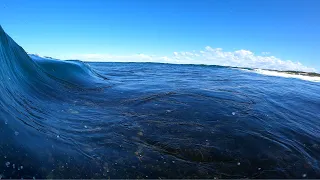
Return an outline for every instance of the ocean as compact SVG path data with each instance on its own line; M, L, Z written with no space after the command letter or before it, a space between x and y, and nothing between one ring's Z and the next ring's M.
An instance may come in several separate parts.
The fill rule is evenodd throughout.
M86 63L79 61L59 61L51 59L33 59L0 28L0 178L22 178L26 179L53 178L141 178L149 179L184 178L320 178L320 83L318 74L305 75L271 71L200 65L186 65L151 63Z

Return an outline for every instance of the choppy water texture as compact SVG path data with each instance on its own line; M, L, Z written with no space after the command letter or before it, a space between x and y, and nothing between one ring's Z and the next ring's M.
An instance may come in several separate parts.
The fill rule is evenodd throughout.
M320 83L287 78L268 76L237 69L212 66L177 65L142 63L91 63L87 64L77 61L33 60L0 28L0 143L0 178L163 178L320 178L319 162L320 158Z

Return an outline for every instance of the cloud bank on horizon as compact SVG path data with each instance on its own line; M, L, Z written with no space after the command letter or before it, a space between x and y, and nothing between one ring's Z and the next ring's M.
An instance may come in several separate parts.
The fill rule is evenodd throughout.
M75 59L84 61L97 62L157 62L161 63L184 64L195 64L216 65L238 67L253 68L266 69L286 71L287 70L297 71L312 72L317 72L316 68L307 67L299 62L295 62L288 60L283 60L274 56L270 56L270 52L263 52L262 56L256 55L252 52L248 50L239 50L231 52L225 51L221 48L213 48L208 46L203 50L199 51L183 52L175 52L169 56L155 56L143 54L125 55L96 54L84 54L68 55L59 57L57 58L64 59Z

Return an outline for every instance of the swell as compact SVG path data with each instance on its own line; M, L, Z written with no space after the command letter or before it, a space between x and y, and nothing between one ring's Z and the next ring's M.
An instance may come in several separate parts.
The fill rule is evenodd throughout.
M34 96L43 95L43 94L47 95L57 91L62 88L58 86L69 86L88 87L95 83L99 83L99 81L106 79L94 71L85 63L78 61L63 61L48 59L44 59L32 60L29 56L10 36L5 33L0 25L0 73L1 87L0 91L2 92L6 89L11 92L24 94L28 92ZM7 96L9 95L5 92L1 95Z
M4 121L10 128L20 132L25 131L25 127L30 127L34 130L41 131L45 131L51 128L48 122L55 119L54 113L60 110L61 104L71 102L77 93L98 88L105 79L93 70L86 64L79 61L62 61L45 59L37 60L31 59L27 53L8 35L4 31L0 25L0 114L0 121ZM7 134L2 135L7 136Z

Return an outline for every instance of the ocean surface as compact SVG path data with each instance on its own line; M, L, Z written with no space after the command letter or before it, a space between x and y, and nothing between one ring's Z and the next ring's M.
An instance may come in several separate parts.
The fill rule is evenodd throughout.
M178 65L147 63L85 63L78 61L60 61L49 59L31 59L23 49L18 46L0 27L0 178L152 178L156 179L173 178L320 178L320 83L317 77L286 74L283 78L279 73L269 71L245 70L237 68L197 65Z

